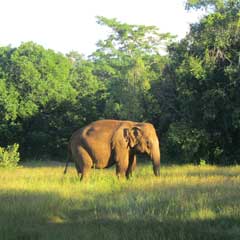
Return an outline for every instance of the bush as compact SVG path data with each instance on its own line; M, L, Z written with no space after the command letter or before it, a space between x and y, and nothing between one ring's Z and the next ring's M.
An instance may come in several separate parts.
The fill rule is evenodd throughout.
M173 123L171 124L168 132L167 135L168 146L171 148L168 152L173 152L176 157L177 155L178 162L185 163L199 163L203 158L206 164L209 158L209 154L206 150L209 143L209 140L208 135L205 130L199 129L194 128L187 124L188 123L179 122L177 123Z
M20 144L15 144L11 145L6 147L7 148L0 147L0 167L15 167L17 166L20 159L19 152L18 153L19 145Z

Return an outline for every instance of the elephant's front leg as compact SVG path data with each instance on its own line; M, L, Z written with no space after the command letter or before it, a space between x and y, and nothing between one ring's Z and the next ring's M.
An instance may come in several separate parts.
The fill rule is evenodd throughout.
M116 158L116 174L118 178L125 176L126 176L127 168L128 170L129 160L129 155L128 153L117 157Z
M136 167L136 155L132 153L130 153L129 158L129 163L126 173L127 180L128 179L132 176L132 173Z

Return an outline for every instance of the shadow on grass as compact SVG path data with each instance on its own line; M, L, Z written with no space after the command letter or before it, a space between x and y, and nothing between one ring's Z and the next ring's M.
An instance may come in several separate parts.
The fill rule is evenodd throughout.
M40 239L70 239L109 239L113 240L118 239L170 239L168 240L189 239L199 240L208 239L228 239L235 240L240 239L240 217L218 217L214 219L196 220L188 220L174 215L175 210L170 214L161 217L161 209L169 206L170 199L166 199L161 202L157 196L151 200L146 199L141 206L141 204L137 206L144 209L138 209L138 214L132 216L127 213L132 207L127 208L116 203L115 207L108 211L108 201L116 197L117 192L109 194L107 197L102 194L96 194L90 204L86 199L84 203L77 200L66 199L55 193L39 193L19 191L12 191L8 190L0 194L0 240L17 239L21 240ZM157 206L154 214L149 214L143 207L150 206ZM181 207L181 202L177 202L175 208L177 209ZM139 194L133 190L132 194Z

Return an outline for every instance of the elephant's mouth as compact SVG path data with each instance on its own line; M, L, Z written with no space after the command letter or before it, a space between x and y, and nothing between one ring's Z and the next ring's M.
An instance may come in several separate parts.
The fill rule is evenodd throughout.
M136 146L131 149L135 152L133 153L147 154L149 154L145 151L146 150L138 146Z

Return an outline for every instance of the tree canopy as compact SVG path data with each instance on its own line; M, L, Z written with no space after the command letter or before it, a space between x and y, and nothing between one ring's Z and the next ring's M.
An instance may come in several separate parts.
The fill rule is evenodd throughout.
M192 25L189 33L179 42L168 33L161 33L158 28L154 26L134 25L120 22L116 19L109 19L101 16L97 17L97 23L108 30L108 36L97 43L97 50L87 58L76 52L71 52L65 55L50 50L32 42L23 43L18 47L14 48L10 46L0 47L0 146L5 146L16 143L20 145L21 155L40 158L44 155L57 156L63 156L66 151L67 142L73 131L94 120L105 118L125 119L152 122L156 127L161 140L161 146L163 158L169 161L198 163L204 161L211 163L239 163L240 125L240 4L240 0L220 0L216 1L188 0L185 8L192 11L203 8L208 10L206 15L198 22Z

